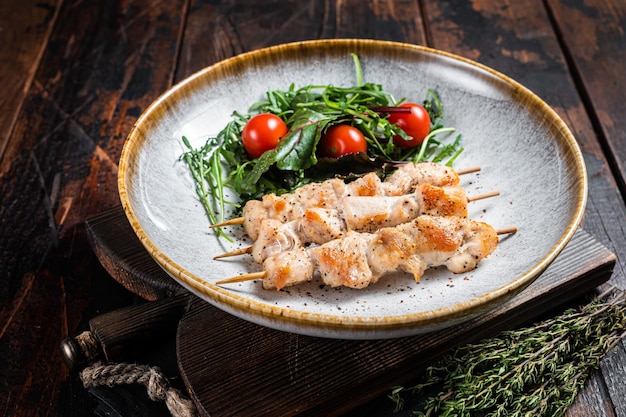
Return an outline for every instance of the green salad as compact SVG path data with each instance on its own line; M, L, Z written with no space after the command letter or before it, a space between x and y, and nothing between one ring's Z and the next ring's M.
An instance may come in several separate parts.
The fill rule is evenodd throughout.
M368 172L377 171L382 177L402 163L430 161L451 165L462 151L460 135L451 135L456 129L444 126L442 101L433 89L427 90L421 104L410 102L405 99L397 100L379 84L363 82L360 61L353 53L356 81L353 87L339 87L331 85L310 85L297 88L292 84L285 90L269 90L264 99L251 105L247 113L234 112L230 122L214 137L209 138L203 146L194 149L186 137L181 138L187 150L179 158L187 163L194 180L197 194L213 224L222 221L227 206L238 208L248 200L261 198L265 194L290 192L306 183L320 181L333 177L340 177L348 181ZM240 201L231 201L225 198L225 188L232 190L240 196ZM217 233L226 236L222 230Z

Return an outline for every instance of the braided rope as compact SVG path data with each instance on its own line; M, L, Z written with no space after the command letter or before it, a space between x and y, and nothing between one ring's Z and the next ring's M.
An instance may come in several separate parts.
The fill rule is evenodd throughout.
M78 344L85 359L86 363L93 363L99 355L99 343L93 333L89 331L85 331L74 338Z
M109 387L125 384L142 384L146 387L149 398L154 401L164 401L168 409L173 417L196 417L196 410L193 402L184 396L179 390L172 388L158 367L152 367L144 365L122 363L116 364L109 364L95 363L81 371L80 377L85 388L105 385Z

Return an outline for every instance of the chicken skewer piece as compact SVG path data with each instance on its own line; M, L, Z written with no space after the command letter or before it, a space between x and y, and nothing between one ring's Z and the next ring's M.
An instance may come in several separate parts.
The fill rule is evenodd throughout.
M467 217L467 205L469 201L461 187L435 187L428 184L420 185L414 194L400 197L347 197L343 199L342 210L308 209L300 219L285 223L270 219L261 222L259 235L252 247L252 254L256 262L261 263L267 258L281 251L294 249L311 243L319 245L344 236L350 231L372 233L384 227L394 226L408 222L423 214L443 216Z
M287 286L300 284L311 280L317 269L324 283L333 287L344 286L357 289L364 288L376 282L387 273L397 270L409 272L417 282L428 268L444 266L454 273L463 273L474 269L480 261L490 255L495 249L498 243L498 234L516 232L516 227L496 231L488 224L464 218L431 216L423 215L410 222L393 227L384 228L375 233L350 232L343 238L334 240L313 248L305 249L301 247L291 251L284 251L266 259L263 263L263 272L243 275L218 281L217 285L263 278L263 288L268 289L275 288L279 290Z
M253 252L253 246L249 246L215 256L214 259L218 259L228 257L232 257L241 255L250 254ZM508 227L506 228L497 229L496 232L499 235L512 234L517 232L517 227ZM251 278L246 278L239 280L234 280L230 282L238 282L257 279L253 277ZM287 250L293 250L291 249L284 249ZM261 271L259 274L263 274ZM234 278L239 278L238 276Z
M480 199L498 195L498 191L467 198L463 187L436 187L429 184L422 184L416 188L415 193L404 196L390 197L346 197L342 199L342 210L312 208L306 210L301 218L285 223L272 219L263 220L259 226L258 236L253 246L215 256L213 259L217 259L251 253L257 263L261 263L267 258L281 251L290 250L309 244L322 244L334 239L341 238L349 231L373 233L383 227L395 226L412 220L421 215L427 214L431 215L467 217L467 203Z
M438 186L456 186L460 182L459 175L479 171L479 166L458 171L441 164L426 162L422 163L408 163L404 164L391 174L384 182L374 173L369 173L358 179L347 184L339 179L330 179L320 183L311 183L300 188L293 193L280 195L268 194L260 200L249 200L243 208L243 216L212 225L211 228L242 224L246 232L255 241L257 236L254 227L262 220L268 218L276 218L285 223L302 215L305 209L313 207L330 208L337 204L336 200L344 196L396 196L410 193L416 185L427 183Z

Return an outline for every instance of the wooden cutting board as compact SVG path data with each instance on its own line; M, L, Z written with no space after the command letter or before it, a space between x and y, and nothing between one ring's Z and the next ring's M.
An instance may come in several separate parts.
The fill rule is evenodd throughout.
M569 244L548 269L526 290L498 309L461 325L441 331L412 337L374 341L354 341L323 339L286 333L256 325L227 314L192 296L189 306L179 323L176 339L178 367L182 378L201 415L215 417L244 415L267 416L340 416L373 399L389 392L391 386L406 384L426 366L451 348L497 334L501 330L518 327L535 321L564 306L607 281L616 262L615 256L583 230L578 230ZM121 207L117 207L85 222L94 251L111 276L134 293L149 301L185 293L152 259L143 248L128 223Z

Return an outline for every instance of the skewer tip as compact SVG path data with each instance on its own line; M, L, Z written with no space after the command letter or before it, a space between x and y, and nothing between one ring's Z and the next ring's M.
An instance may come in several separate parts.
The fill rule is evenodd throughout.
M475 167L461 168L456 171L458 175L463 175L481 171L481 167L479 166L473 166Z
M250 273L236 276L220 280L215 282L215 285L219 285L232 283L243 282L259 279L263 279L267 276L267 272L262 271L260 272Z
M496 230L496 232L498 235L509 234L513 234L517 232L517 227L513 226L509 227L503 228Z
M472 196L467 197L468 202L478 201L479 200L493 197L501 195L500 194L499 190L496 190L488 192Z
M245 220L244 217L237 217L239 218L235 218L211 225L208 227L213 228L215 228L233 225L238 225L243 224Z
M215 260L228 257L232 257L251 253L252 251L252 247L246 247L227 252L214 256L213 259Z

